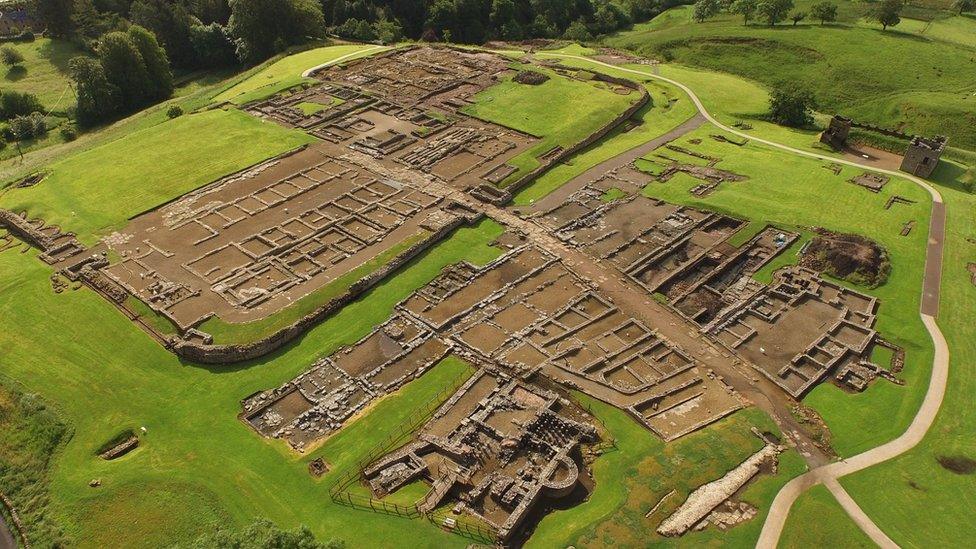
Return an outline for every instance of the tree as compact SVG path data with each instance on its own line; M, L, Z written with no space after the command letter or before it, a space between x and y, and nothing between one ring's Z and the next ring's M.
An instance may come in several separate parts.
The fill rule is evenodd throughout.
M794 8L793 0L759 0L757 7L757 14L767 22L771 26L785 19L790 11Z
M721 5L719 0L697 0L694 5L692 17L694 21L701 23L707 19L713 17L719 13L721 9Z
M141 26L134 25L126 31L142 58L145 66L150 87L150 100L158 100L168 98L173 92L173 80L166 52L158 43L155 35Z
M790 18L793 22L793 26L795 26L801 21L806 18L806 12L800 11L794 11L790 16Z
M0 119L8 120L14 117L27 115L33 112L44 111L38 99L34 94L17 92L13 90L3 91L0 97Z
M582 19L578 19L569 25L563 34L562 38L568 40L579 43L584 43L592 40L593 36L586 27L585 23Z
M971 12L976 10L976 0L955 0L952 5L953 9L957 10L960 15L965 12Z
M149 30L153 33L166 51L168 57L175 66L187 68L198 66L192 42L191 30L193 19L189 12L181 3L164 0L137 0L131 5L129 17L132 22Z
M490 24L494 31L494 36L503 40L520 40L523 36L523 30L518 20L517 16L518 12L514 0L493 0L489 18Z
M74 0L73 11L71 18L75 34L81 37L91 40L97 39L99 35L103 33L102 23L102 19L93 1L94 0Z
M810 11L811 17L820 21L821 25L825 24L827 22L832 22L836 21L837 15L837 5L829 2L820 2L811 6Z
M730 7L730 13L741 15L743 18L743 23L747 25L757 11L758 0L735 0Z
M69 72L72 79L75 83L77 98L76 114L79 125L84 126L90 126L103 121L115 115L119 108L119 90L107 78L101 63L94 59L84 56L74 57L69 62Z
M72 19L74 8L74 0L37 0L36 7L38 18L51 36L58 37L68 37L74 31L74 27Z
M795 83L783 83L778 85L772 90L770 98L770 119L779 124L794 127L801 127L808 126L813 123L812 112L816 105L815 98L810 91L802 88Z
M121 109L127 112L134 110L148 104L154 96L153 89L144 59L131 38L125 33L117 31L106 34L102 37L97 48L97 52L106 77L110 83L118 89Z
M383 17L373 24L374 31L376 38L386 45L400 41L403 37L403 30L400 24L395 20L390 20Z
M215 22L207 25L196 25L191 28L191 40L198 66L206 68L212 68L233 65L237 60L234 45L223 26Z
M235 42L238 58L247 63L253 63L263 60L291 45L302 43L309 39L322 36L325 28L321 5L317 0L230 0L231 13L227 27L228 33Z
M25 60L24 56L15 48L12 46L7 45L0 48L0 60L5 65L12 67L21 65Z
M903 0L882 0L875 8L875 17L878 22L882 24L884 31L890 26L897 26L900 22L900 13L904 6Z

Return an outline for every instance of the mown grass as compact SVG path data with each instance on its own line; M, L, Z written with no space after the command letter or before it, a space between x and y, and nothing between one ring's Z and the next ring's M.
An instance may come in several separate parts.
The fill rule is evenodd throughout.
M887 284L873 290L857 289L878 297L881 303L876 327L883 335L906 349L905 387L900 387L883 381L873 384L865 393L853 395L843 392L829 384L821 384L804 399L822 414L833 432L833 446L842 455L848 456L887 441L901 433L913 417L924 392L932 357L931 343L917 315L927 234L924 230L913 231L908 237L900 237L901 226L906 220L915 219L918 227L927 227L931 200L925 191L904 180L894 179L877 195L845 181L862 170L844 168L838 176L821 166L822 162L796 156L752 143L742 147L709 139L708 135L717 131L712 127L703 127L679 140L676 144L723 159L717 167L750 177L744 181L721 184L712 194L700 199L690 194L689 189L698 181L686 180L649 184L644 193L668 201L719 211L760 224L770 224L807 233L809 227L822 226L837 231L861 234L875 240L887 249L892 259L892 272ZM915 200L915 204L884 210L886 199L894 193ZM796 244L777 259L776 266L796 261ZM702 139L701 145L690 144L689 139ZM768 277L771 272L768 268L759 274Z
M613 131L593 145L564 162L553 167L514 196L515 205L528 205L550 193L588 169L600 163L663 134L695 115L694 105L680 91L669 85L656 82L625 72L599 66L599 70L607 74L641 82L652 97L648 105L638 111L632 118L640 124L627 132L619 128ZM566 65L583 68L597 68L596 64L583 60L559 58L560 62ZM542 51L538 56L545 56Z
M2 67L3 78L0 84L0 89L35 94L45 109L63 112L74 105L76 98L68 74L68 63L70 59L84 53L76 44L66 40L54 40L46 38L38 38L32 42L15 42L6 44L22 54L26 61L17 67Z
M11 189L0 197L0 207L28 213L77 233L82 241L89 244L123 225L132 216L157 206L216 179L313 140L304 133L287 129L236 110L214 110L197 114L185 115L58 161L45 168L51 172L39 185L23 189Z
M876 546L870 539L850 518L826 487L819 485L810 489L798 498L789 514L779 546L783 549L795 549L819 547L872 548Z
M804 469L802 459L792 451L782 455L779 473L774 476L761 476L743 492L742 498L760 507L761 513L746 524L724 533L712 528L675 539L663 538L655 532L656 527L684 501L689 493L700 485L719 478L762 446L762 441L750 432L751 426L777 433L776 425L762 412L754 408L746 409L701 430L671 443L665 443L639 425L624 412L577 392L576 397L603 424L609 435L616 440L617 447L600 456L594 463L595 488L587 501L569 509L556 511L542 519L526 547L609 546L628 547L687 544L696 545L716 543L720 540L731 546L746 546L754 542L771 500L780 486ZM650 517L644 516L671 490L676 490Z
M861 19L865 4L841 3L841 23L822 27L818 24L780 25L772 28L761 24L743 25L740 17L724 14L703 23L692 23L690 6L674 8L651 22L607 38L607 45L631 49L678 63L743 76L767 86L783 81L796 82L815 93L823 112L844 114L861 120L925 135L947 134L958 147L976 149L976 96L976 60L970 47L942 40L931 40L897 29L885 32ZM954 18L961 27L976 29L976 22L965 18ZM796 9L803 9L813 2L799 1Z
M303 71L346 55L361 52L365 55L377 53L383 50L370 45L348 44L316 48L288 56L261 68L245 79L230 87L214 97L215 102L228 101L238 105L265 98L306 81L301 75Z
M264 388L274 387L304 370L317 358L358 340L390 315L393 305L438 273L443 266L461 259L483 262L501 251L487 246L498 234L499 226L488 222L459 233L404 269L397 278L380 285L279 352L244 365L208 368L182 362L150 339L94 293L84 290L53 294L48 279L50 271L33 253L0 253L0 348L0 366L4 375L60 405L64 420L74 426L75 434L57 458L50 477L51 518L60 524L71 545L146 547L191 541L217 524L245 525L261 515L288 529L305 522L321 540L337 537L375 547L396 547L405 539L425 547L462 547L466 540L442 532L425 521L410 521L333 505L326 491L331 480L382 439L412 411L435 396L467 366L445 363L372 408L371 412L328 441L321 449L302 457L288 450L283 442L264 440L236 418L242 398ZM95 449L122 429L146 427L139 448L110 463L93 456ZM334 471L317 480L307 473L307 461L322 454ZM89 488L89 480L100 479L101 488Z
M942 467L937 460L941 457L964 457L976 460L976 440L971 435L976 419L972 396L976 391L976 330L972 315L976 309L976 289L966 268L967 263L976 263L976 196L958 190L957 171L943 164L934 175L947 206L948 220L946 233L940 306L938 322L950 348L949 376L945 398L935 422L921 443L908 453L853 475L844 478L840 481L870 517L897 543L903 546L969 546L976 528L976 518L970 510L976 505L976 474L959 474Z
M462 109L465 114L515 129L540 138L530 149L510 160L510 164L520 169L509 177L500 185L505 186L541 164L537 158L557 146L567 148L579 142L606 125L638 100L638 94L633 91L626 95L615 93L606 83L582 80L561 76L550 70L532 66L532 70L546 73L550 79L538 85L516 83L510 77L480 92L473 97L474 103Z

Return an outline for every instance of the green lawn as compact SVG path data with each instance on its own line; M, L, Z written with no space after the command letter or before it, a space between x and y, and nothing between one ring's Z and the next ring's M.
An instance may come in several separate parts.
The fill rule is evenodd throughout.
M425 547L463 547L466 540L442 532L425 521L411 521L334 505L326 490L336 473L347 469L416 407L429 401L468 366L449 360L374 407L370 413L305 457L293 453L282 442L264 440L237 419L241 399L256 391L279 385L305 369L317 358L358 340L390 315L393 305L436 275L445 264L463 259L482 262L501 250L486 248L498 233L498 225L484 223L428 252L393 280L379 286L279 352L245 365L208 368L182 362L149 338L95 294L86 290L52 293L49 280L50 270L31 253L0 252L0 360L3 376L59 406L62 418L74 428L74 436L58 455L50 477L51 516L72 543L82 547L126 546L147 547L189 541L218 524L245 526L257 516L267 517L286 529L305 522L320 539L340 538L377 547L400 546L404 538ZM121 430L146 428L139 448L120 459L106 463L92 452ZM317 481L308 475L306 462L322 454L334 471ZM87 486L92 478L102 481L99 489Z
M603 67L598 69L610 75L641 81L652 97L650 103L635 114L634 118L641 124L626 132L616 129L595 144L562 163L553 167L513 197L515 205L527 205L543 197L593 166L665 133L692 117L696 113L693 104L678 90L672 86L654 81L647 81L632 74ZM598 66L586 61L571 59L560 59L561 63L570 66L585 68L594 68ZM545 56L541 51L538 56Z
M783 549L805 549L813 547L835 547L872 549L876 546L870 539L850 518L826 487L818 485L805 492L795 503L787 519L779 546Z
M781 81L795 81L815 92L822 112L843 114L865 121L927 135L946 134L957 147L976 149L976 60L970 46L939 39L930 41L928 32L946 36L967 36L976 29L976 20L954 17L921 36L895 28L883 33L876 24L863 21L861 16L870 4L841 2L841 23L822 27L817 24L782 25L772 28L762 24L742 25L741 17L724 14L703 23L691 22L691 6L674 8L652 21L605 39L609 46L626 48L682 64L743 76L769 86ZM812 1L802 0L796 3L798 10L808 8Z
M268 97L280 91L304 82L301 73L308 69L334 60L340 57L361 52L365 55L377 53L385 49L368 45L346 44L348 45L329 46L313 49L288 56L261 67L245 78L214 97L215 102L228 101L238 105ZM360 56L351 56L352 59Z
M939 323L950 348L950 368L946 395L936 421L920 445L904 455L841 480L846 489L868 515L897 543L906 547L941 546L945 547L969 545L976 530L976 517L971 511L976 504L976 474L957 474L946 469L937 462L940 457L960 457L976 459L976 439L971 434L976 423L976 409L973 405L973 395L976 391L976 328L972 315L976 308L976 290L966 269L967 263L976 263L976 226L973 222L973 213L976 209L976 196L959 191L955 178L961 172L943 164L936 172L935 179L944 185L940 189L947 204L948 217Z
M544 518L528 542L526 547L632 547L687 544L693 546L723 543L729 546L749 546L754 543L771 500L780 486L804 470L802 459L792 451L782 455L779 473L775 476L761 476L744 491L742 498L760 507L761 513L751 521L726 533L711 528L676 539L663 538L654 531L661 521L673 512L696 487L720 477L761 447L763 442L750 432L750 426L776 433L775 423L755 407L739 412L708 427L671 443L665 443L642 427L622 411L578 393L577 397L601 422L618 446L598 458L594 465L595 489L587 501L569 509L556 511ZM650 518L645 516L657 502L672 490L676 490Z
M509 161L520 170L505 179L502 186L512 182L541 164L537 158L557 146L568 148L609 123L638 100L638 94L633 91L626 95L614 92L606 83L559 76L555 72L533 66L532 70L548 74L550 79L539 85L520 84L509 78L475 95L473 104L461 110L466 114L500 124L542 138L532 148Z
M802 158L752 143L742 147L716 141L709 137L716 129L707 125L677 141L678 145L724 159L717 167L750 177L746 181L722 184L708 197L698 198L688 192L697 181L690 178L649 185L644 192L656 198L724 212L756 222L801 230L813 226L823 226L838 231L862 234L878 241L891 255L893 268L888 283L868 292L881 300L877 329L886 337L906 348L905 386L901 387L885 382L874 383L864 394L849 395L828 384L819 385L804 400L822 414L833 432L835 449L842 455L851 455L895 437L909 424L924 393L932 358L931 344L917 315L926 237L925 231L914 231L907 237L900 237L901 226L906 220L915 219L918 227L927 227L930 203L927 192L904 180L894 179L877 195L845 181L861 170L845 168L836 176L815 160ZM916 204L885 210L883 206L891 193L917 200ZM780 258L777 265L796 260L795 253L788 249ZM689 140L702 139L701 145L692 145Z
M87 243L122 227L129 218L221 177L313 140L304 133L286 129L236 110L214 110L197 114L185 115L58 161L49 166L50 174L37 186L24 189L12 189L0 197L0 207L18 211L27 210L30 214L78 233L80 239Z
M34 42L16 42L5 44L12 47L24 56L25 62L18 68L2 67L3 78L0 82L0 90L13 90L35 94L46 109L62 112L75 104L75 95L68 76L68 63L70 59L84 53L72 42L38 37Z

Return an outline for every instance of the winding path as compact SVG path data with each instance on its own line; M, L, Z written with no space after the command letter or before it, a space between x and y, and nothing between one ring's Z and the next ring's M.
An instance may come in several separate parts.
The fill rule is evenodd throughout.
M929 386L919 410L907 430L897 438L853 457L813 468L784 485L773 501L756 546L763 549L776 548L790 509L797 498L808 488L821 483L827 487L854 521L880 547L898 547L864 512L838 482L839 478L893 458L915 447L922 439L933 423L944 398L948 376L949 352L945 339L937 324L946 218L946 209L940 193L935 187L920 178L894 170L880 169L871 165L805 151L748 134L722 124L708 112L696 94L684 84L660 75L623 67L576 55L536 52L536 55L576 59L619 71L667 82L685 92L705 119L722 130L793 154L866 169L910 180L929 192L933 202L930 222L920 310L920 316L933 341L935 351Z

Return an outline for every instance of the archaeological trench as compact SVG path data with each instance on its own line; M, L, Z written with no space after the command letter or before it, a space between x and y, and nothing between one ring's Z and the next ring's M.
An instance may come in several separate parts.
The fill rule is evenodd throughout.
M243 398L240 418L260 436L283 440L297 452L309 452L380 398L399 389L449 356L459 357L477 369L414 417L406 436L394 437L331 486L330 495L340 503L412 517L426 517L447 529L494 542L518 544L554 501L582 501L593 486L591 462L613 442L595 418L571 398L575 390L620 409L664 441L674 441L753 403L742 389L757 382L773 399L792 405L824 380L858 392L879 376L895 383L905 354L895 347L894 364L876 364L869 360L874 346L891 346L874 329L879 302L802 266L780 268L766 285L752 277L799 239L798 233L767 226L736 246L728 241L748 224L728 215L680 206L643 196L640 190L683 172L701 182L690 191L699 196L746 178L715 167L721 159L667 144L652 157L659 170L617 167L592 180L572 183L527 208L506 208L514 192L545 171L629 120L650 99L643 87L604 75L587 73L585 81L631 97L631 107L581 143L540 152L536 169L522 172L510 162L533 147L541 138L463 114L473 95L516 73L508 59L494 54L425 46L403 48L316 71L317 82L244 107L249 114L310 133L317 141L214 182L134 218L122 229L87 250L74 236L25 213L0 211L0 251L28 243L65 278L99 293L171 351L191 361L223 365L262 356L292 340L458 229L488 216L507 228L495 244L505 252L486 266L455 263L397 305L388 319L355 344L318 359L295 379ZM696 490L657 529L672 537L711 524L724 529L754 516L756 509L731 497L775 461L783 443L759 432L763 448L724 476ZM362 274L345 291L286 328L247 344L225 346L199 327L210 318L237 324L271 317L303 297L350 274ZM427 494L411 506L385 504L386 497L417 481L427 485ZM134 298L173 325L175 333L162 333L132 308ZM583 78L576 70L551 63L545 68L560 78ZM868 177L854 183L870 188L885 183ZM383 264L367 274L356 268L377 260ZM541 77L517 77L521 85L539 85ZM312 472L324 474L329 466L317 459Z

